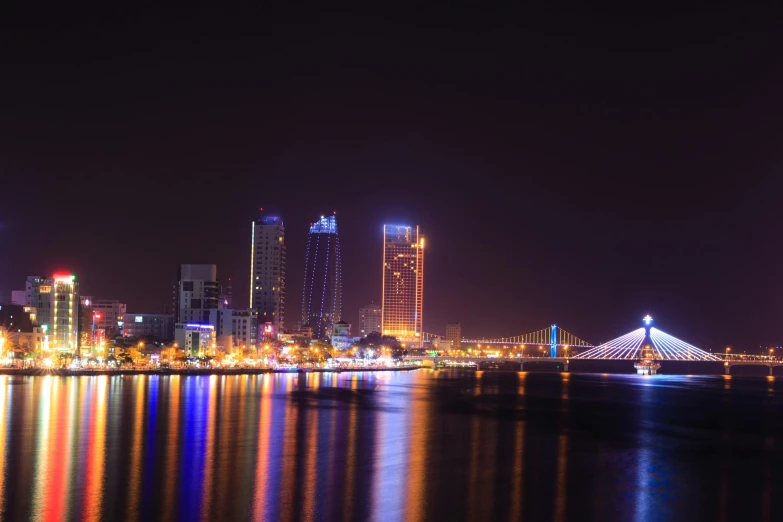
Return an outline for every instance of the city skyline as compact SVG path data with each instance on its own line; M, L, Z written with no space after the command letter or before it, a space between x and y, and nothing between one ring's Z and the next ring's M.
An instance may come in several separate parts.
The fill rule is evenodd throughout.
M467 323L467 333L466 337L474 338L491 337L503 337L507 336L518 335L525 332L524 328L531 330L544 326L546 322L534 323L531 321L528 320L517 323L524 325L521 330L519 329L508 328L500 332L496 330L484 329L479 325ZM624 326L631 323L624 318L622 314L618 314L617 317L608 317L607 324L615 323L620 325L620 330L612 331L606 328L600 328L596 330L600 333L594 342L597 344L612 338L613 334L621 330ZM453 321L449 318L445 322L441 323L434 322L423 325L422 331L429 334L444 335L446 326ZM143 313L151 314L162 313L159 311L165 308L169 293L168 288L159 288L157 293L166 294L160 307L152 310L144 309ZM348 322L354 325L357 330L362 320L358 311L352 313L349 308L348 317L343 317L343 319L350 319ZM703 346L707 346L711 349L719 350L730 344L737 344L729 341L716 343L712 346L702 343ZM758 347L765 346L776 346L780 344L773 340L772 342L758 341ZM282 218L276 216L272 218L276 224L282 225ZM225 281L229 282L233 278L220 276L217 281ZM756 349L755 343L748 343L744 345L751 349ZM665 310L660 313L656 312L659 316L670 317ZM90 296L95 295L104 296L100 291L96 292L90 291ZM296 326L285 325L287 330L296 330ZM4 292L10 294L3 300L9 303L11 302L10 295L11 292ZM381 241L377 248L383 250L383 242ZM551 318L549 322L556 321L556 318ZM121 295L118 301L124 301ZM222 270L218 267L222 274L226 274ZM110 300L114 300L115 296L111 296ZM62 263L55 266L63 267ZM385 225L381 225L381 232ZM104 297L98 300L106 300ZM131 308L139 308L134 305ZM380 290L381 284L377 285ZM382 254L377 257L382 258ZM59 272L64 272L61 268ZM379 290L378 295L382 294ZM351 316L355 314L355 318ZM649 310L649 307L644 310Z

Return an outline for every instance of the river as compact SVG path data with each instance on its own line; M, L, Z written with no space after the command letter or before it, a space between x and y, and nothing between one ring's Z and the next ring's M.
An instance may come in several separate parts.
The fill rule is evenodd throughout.
M664 521L687 520L783 520L783 379L770 377L637 375L442 371L422 370L409 372L277 374L226 376L0 376L0 517L4 520L441 520Z

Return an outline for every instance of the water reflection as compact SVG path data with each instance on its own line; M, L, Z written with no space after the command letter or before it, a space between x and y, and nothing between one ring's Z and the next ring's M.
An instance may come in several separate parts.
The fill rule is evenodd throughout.
M3 519L178 520L519 520L781 519L781 393L781 379L730 377L655 377L420 370L408 373L161 377L0 377L0 515Z
M0 376L0 423L3 423L0 426L0 519L2 519L5 509L5 477L7 445L6 436L8 429L8 420L10 417L7 412L7 404L11 399L11 388L7 386L8 376Z

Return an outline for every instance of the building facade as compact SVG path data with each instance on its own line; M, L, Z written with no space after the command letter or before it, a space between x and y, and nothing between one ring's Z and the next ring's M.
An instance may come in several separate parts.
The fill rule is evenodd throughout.
M80 299L81 307L90 309L93 316L93 325L95 330L101 329L106 337L109 338L122 334L123 319L126 311L126 304L122 303L117 300L96 299L83 295ZM84 334L83 329L80 333Z
M384 225L383 232L382 323L382 334L396 337L402 343L412 347L420 347L422 340L423 282L424 268L424 238L420 236L419 226Z
M126 313L123 328L123 334L125 337L144 338L148 338L158 342L167 342L174 339L174 316L166 314L130 313Z
M217 279L217 267L213 264L182 264L179 268L175 292L176 323L209 323L210 310L218 308L219 286Z
M254 348L257 342L258 332L258 312L253 309L236 310L226 309L212 310L209 323L215 327L218 348L225 352L230 353L238 349Z
M360 333L363 337L373 332L382 333L382 310L380 305L374 304L369 304L359 309L360 323Z
M446 325L445 340L449 342L452 349L461 349L461 340L462 336L461 331L461 323L447 323Z
M269 333L270 338L276 337L284 329L285 293L286 261L285 230L282 219L275 216L264 215L252 222L251 233L251 253L250 308L258 311L258 322L270 324L274 331Z
M310 225L306 250L304 283L303 288L301 325L309 325L313 330L313 338L324 339L331 337L334 324L341 320L342 295L341 252L338 230L335 215L326 217L321 216L320 220Z
M175 340L179 347L185 351L188 355L197 356L214 355L216 348L216 334L215 329L212 325L206 324L197 324L177 323L175 326Z
M351 336L351 325L344 321L339 321L333 325L333 330L331 336L331 343L334 349L342 351L350 348L359 338Z

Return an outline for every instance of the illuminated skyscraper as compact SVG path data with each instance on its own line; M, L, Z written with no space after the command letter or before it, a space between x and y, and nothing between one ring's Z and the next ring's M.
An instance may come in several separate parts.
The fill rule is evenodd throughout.
M338 230L335 215L320 218L320 220L310 225L307 244L302 306L302 324L309 324L312 328L313 338L323 339L332 335L333 325L341 319L342 294L341 255Z
M420 347L422 339L423 281L424 241L419 232L419 227L392 225L384 225L383 244L382 323L383 335L390 335L411 346Z
M285 291L286 260L285 231L282 219L275 216L264 215L252 223L251 256L250 308L258 311L258 324L271 323L273 332L266 331L266 336L273 337L282 332L284 325Z

